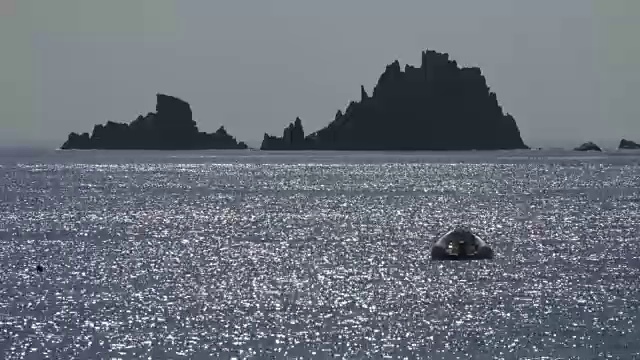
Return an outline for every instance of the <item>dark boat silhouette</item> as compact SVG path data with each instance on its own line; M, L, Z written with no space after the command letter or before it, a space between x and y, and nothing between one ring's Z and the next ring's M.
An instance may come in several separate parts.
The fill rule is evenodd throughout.
M493 251L489 245L478 236L469 230L463 228L459 228L450 231L435 241L431 250L431 256L433 260L485 260L493 258Z

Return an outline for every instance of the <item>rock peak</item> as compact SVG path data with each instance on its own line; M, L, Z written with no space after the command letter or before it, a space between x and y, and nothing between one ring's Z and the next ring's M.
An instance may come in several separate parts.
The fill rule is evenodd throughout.
M489 90L486 81L479 68L459 68L456 61L450 59L449 54L426 49L421 54L421 63L419 68L407 65L402 72L398 59L391 62L381 74L370 97L361 85L361 97L359 102L350 102L343 114L340 110L328 125L296 143L296 148L315 149L338 150L461 150L526 149L513 116L504 113L495 94ZM262 145L262 149L291 149L283 138L267 136Z
M369 97L363 85L361 85L361 101L364 101L368 99Z

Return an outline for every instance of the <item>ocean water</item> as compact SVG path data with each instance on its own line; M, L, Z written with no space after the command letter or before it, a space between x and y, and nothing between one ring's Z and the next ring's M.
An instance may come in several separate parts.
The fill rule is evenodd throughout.
M0 358L7 359L233 359L371 358L478 359L640 359L640 249L640 152L594 154L551 151L423 153L378 153L222 151L180 152L33 151L0 149ZM436 262L429 259L430 242L456 225L469 225L494 248L495 260L470 262Z

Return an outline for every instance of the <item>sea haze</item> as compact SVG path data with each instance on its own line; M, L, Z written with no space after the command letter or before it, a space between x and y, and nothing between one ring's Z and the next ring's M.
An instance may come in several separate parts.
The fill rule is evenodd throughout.
M393 357L453 359L594 358L640 356L640 267L638 241L640 198L640 152L589 153L532 151L425 153L205 151L200 152L36 151L1 149L0 160L0 359L179 358L372 358ZM434 262L429 259L430 242L456 225L471 225L494 249L496 260L480 262Z

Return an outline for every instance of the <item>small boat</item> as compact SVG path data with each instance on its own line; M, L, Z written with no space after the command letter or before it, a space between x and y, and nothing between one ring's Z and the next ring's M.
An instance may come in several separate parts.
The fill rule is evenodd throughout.
M493 258L493 252L490 246L483 240L468 229L460 228L448 232L437 240L433 245L431 252L431 256L433 260L484 260Z

